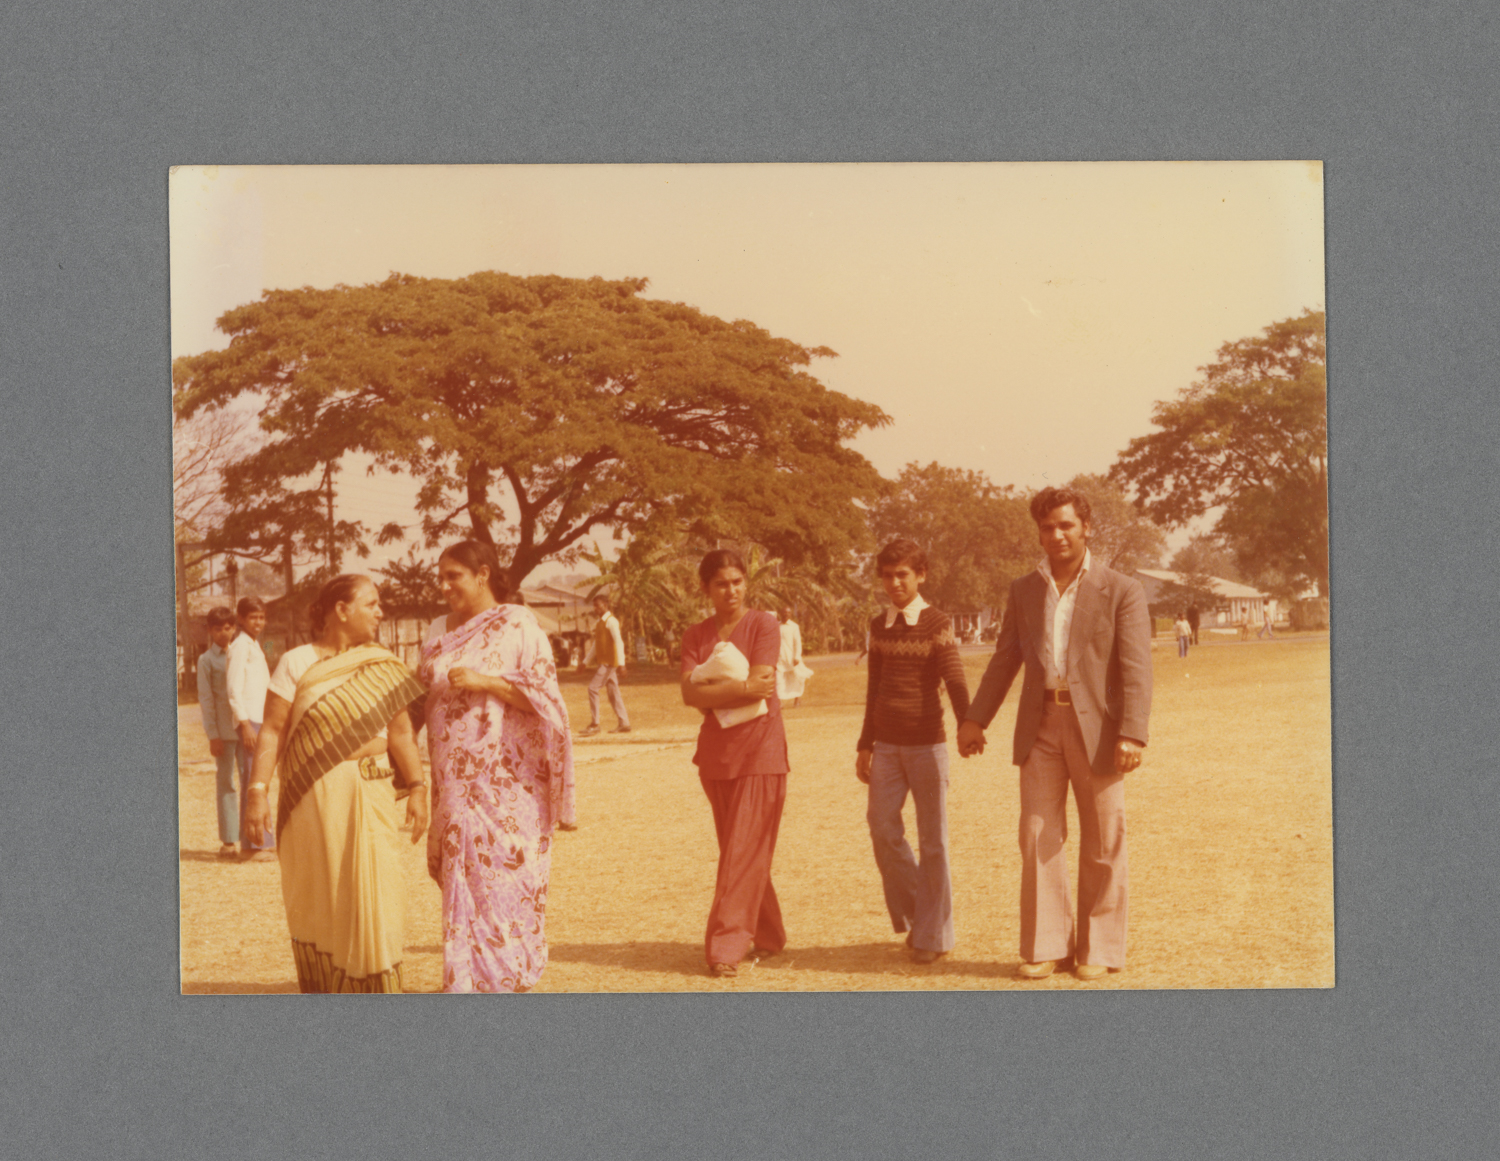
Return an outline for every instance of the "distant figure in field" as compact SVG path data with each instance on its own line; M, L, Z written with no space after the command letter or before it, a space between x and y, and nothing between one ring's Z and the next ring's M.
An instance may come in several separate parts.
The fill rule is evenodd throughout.
M216 766L216 797L218 828L220 841L219 858L238 858L244 788L243 780L237 794L235 784L240 741L230 703L227 678L228 660L227 649L237 632L234 614L229 608L221 606L209 610L206 620L211 645L197 660L197 685L201 719Z
M803 643L799 624L792 619L789 608L783 607L778 610L780 645L776 675L778 697L784 705L789 699L794 706L799 702L812 671L803 661Z
M1257 635L1257 639L1274 639L1272 616L1269 604L1263 606L1263 622L1262 627Z
M1189 645L1192 639L1192 626L1185 613L1180 611L1174 626L1179 650L1179 658L1187 658Z
M1191 630L1191 644L1199 645L1199 633L1201 622L1201 613L1199 607L1194 603L1189 606L1186 616Z
M1243 613L1239 628L1239 640L1247 642L1250 638L1252 620L1250 611L1247 605Z
M983 752L984 733L1018 672L1025 668L1015 727L1013 762L1020 767L1021 929L1019 976L1041 980L1071 959L1079 980L1094 980L1126 966L1127 862L1124 775L1139 768L1146 743L1152 691L1152 623L1141 583L1093 560L1087 544L1092 512L1086 496L1071 489L1047 487L1033 497L1030 508L1045 555L1037 569L1013 582L995 651L958 734L959 750L965 758ZM1071 785L1079 820L1077 915L1070 899L1066 852L1067 794Z
M227 681L229 701L238 737L238 768L241 791L241 811L245 802L244 787L248 785L270 680L270 672L259 638L267 623L266 605L259 597L241 598L237 605L238 633L227 649ZM242 823L243 852L253 861L275 861L275 836L267 831L260 846L250 844Z
M627 733L631 731L630 720L619 688L619 675L625 671L626 655L618 620L610 610L610 601L607 595L599 594L592 599L597 622L594 632L593 653L597 670L588 687L588 694L591 718L589 725L581 732L584 737L600 734L600 692L607 689L611 707L617 719L617 727L613 733Z
M939 686L946 686L958 722L962 722L970 704L967 686L950 617L928 604L918 591L927 574L926 552L909 539L896 539L887 544L876 557L879 578L892 606L869 622L870 649L864 722L857 746L856 777L868 786L867 820L893 930L905 934L912 962L929 965L951 950L955 943L951 880L947 851L946 795L948 783L948 759ZM920 862L905 839L902 811L909 793L914 802Z
M681 658L681 692L684 703L704 716L693 759L712 810L719 851L716 881L705 937L705 956L711 976L735 977L740 963L781 952L787 938L770 872L785 799L789 760L774 674L780 639L776 619L768 612L748 609L745 604L746 573L743 559L730 549L709 551L697 569L703 592L713 605L713 615L684 633Z
M857 665L868 655L871 645L871 639L868 630L864 637L862 646L858 654L854 660L853 664Z

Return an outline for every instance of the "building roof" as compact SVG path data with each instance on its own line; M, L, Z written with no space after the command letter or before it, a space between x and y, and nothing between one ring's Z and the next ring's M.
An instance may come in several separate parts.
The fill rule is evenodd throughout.
M1209 577L1209 588L1217 595L1226 599L1264 599L1269 595L1246 585L1216 577ZM1189 586L1183 575L1175 571L1139 568L1134 570L1134 575L1185 588Z

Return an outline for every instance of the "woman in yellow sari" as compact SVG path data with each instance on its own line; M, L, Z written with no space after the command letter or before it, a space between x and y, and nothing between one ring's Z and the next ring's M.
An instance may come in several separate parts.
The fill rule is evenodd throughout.
M245 822L252 841L258 845L271 820L266 786L274 772L280 775L276 831L284 900L301 992L400 992L404 933L404 878L396 847L397 799L405 796L413 843L421 841L429 820L428 798L408 708L424 690L402 662L373 642L382 614L374 585L366 576L342 575L327 583L310 610L316 640L285 653L272 676L248 791Z

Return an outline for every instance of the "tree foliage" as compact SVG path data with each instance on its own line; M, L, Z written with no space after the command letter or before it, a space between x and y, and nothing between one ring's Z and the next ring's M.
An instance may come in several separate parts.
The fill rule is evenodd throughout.
M871 518L879 545L903 536L923 546L929 558L928 578L923 587L924 598L945 611L960 613L1003 607L1011 581L1035 565L1040 553L1026 498L1009 486L996 486L981 472L945 467L934 462L924 466L911 462L875 506Z
M806 368L832 351L780 339L747 321L727 322L680 303L644 299L645 279L613 281L481 272L455 281L394 275L375 285L274 291L221 317L217 326L232 339L226 349L180 358L173 367L179 415L187 417L249 395L260 399L263 444L225 472L233 514L221 535L240 544L293 536L304 549L327 537L323 487L347 452L367 452L377 469L409 473L419 482L420 527L429 546L448 536L471 535L509 552L516 583L546 558L571 559L592 527L635 531L666 510L697 535L754 538L788 561L826 566L865 543L867 532L858 503L874 496L880 480L866 460L845 445L863 429L889 422L877 407L826 389ZM350 524L333 530L335 544L363 545L367 530Z
M1106 476L1081 474L1069 481L1068 486L1088 497L1091 510L1090 530L1088 542L1092 556L1105 566L1128 573L1137 568L1150 568L1158 565L1166 547L1166 534L1162 528L1143 515L1120 487Z
M1132 440L1111 470L1111 477L1130 486L1143 510L1164 524L1177 527L1216 508L1223 509L1214 531L1235 545L1240 561L1316 585L1324 596L1328 590L1328 537L1325 315L1308 310L1300 316L1275 323L1258 336L1223 344L1214 363L1200 369L1201 377L1174 400L1158 403L1152 414L1159 431Z

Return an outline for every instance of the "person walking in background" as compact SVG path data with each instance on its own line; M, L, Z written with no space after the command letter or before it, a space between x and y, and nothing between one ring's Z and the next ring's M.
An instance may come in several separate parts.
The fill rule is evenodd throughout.
M1263 622L1261 630L1257 634L1257 639L1274 639L1274 634L1272 616L1270 605L1266 604L1263 608Z
M879 552L875 566L892 607L871 620L867 692L863 725L857 745L856 777L868 787L867 818L886 903L895 932L906 933L912 962L929 965L950 951L955 943L951 883L947 852L946 794L948 783L948 759L939 686L945 685L957 719L962 722L970 704L967 685L949 617L926 603L919 591L928 571L926 553L910 539L895 539ZM920 863L904 836L902 811L909 793L915 805Z
M1199 645L1199 633L1201 622L1201 611L1195 602L1188 607L1186 616L1191 629L1191 644Z
M452 612L433 621L423 645L418 677L429 689L425 719L434 788L434 815L427 848L428 870L443 892L444 992L526 992L537 984L548 961L545 920L553 831L572 821L572 754L567 712L559 688L551 646L531 610L509 602L511 588L492 547L469 539L445 549L438 563L439 584Z
M1174 627L1177 638L1179 653L1179 658L1187 658L1189 645L1192 638L1192 627L1185 613L1179 612Z
M611 707L617 719L617 727L613 733L627 733L631 731L629 717L619 688L619 677L626 667L625 649L618 620L610 610L610 601L607 595L599 594L592 599L597 622L594 630L593 651L597 670L588 687L588 695L591 719L589 724L582 732L583 737L596 735L601 731L600 718L600 692L607 689Z
M211 645L197 660L197 686L201 719L216 766L216 796L220 859L238 858L243 788L236 792L235 777L238 765L239 737L229 699L227 674L228 662L227 648L235 636L236 624L233 611L221 605L210 610L206 619Z
M745 608L746 573L743 559L735 552L721 549L708 552L697 569L703 591L713 605L713 616L685 631L681 659L681 692L684 703L704 714L693 759L712 810L719 851L715 888L705 935L705 956L711 976L735 977L740 962L780 953L787 940L776 893L771 882L771 867L785 798L789 759L774 674L779 648L778 623L770 613Z
M959 750L965 758L984 751L984 728L992 721L1018 671L1026 670L1016 716L1013 762L1020 767L1021 927L1021 978L1041 979L1072 957L1079 980L1095 980L1126 965L1127 859L1123 776L1139 767L1146 743L1152 691L1151 620L1141 583L1093 560L1087 544L1092 510L1085 496L1071 489L1047 487L1033 497L1030 509L1045 556L1037 569L1012 583L995 651L959 731ZM1070 898L1066 855L1067 795L1071 784L1080 823L1077 919Z
M799 624L792 619L789 608L781 607L778 611L780 646L776 674L778 698L784 703L789 699L796 705L805 691L806 681L813 671L803 663L803 644Z
M246 597L239 601L236 609L239 632L227 648L227 682L229 703L238 739L238 763L243 854L255 861L274 861L274 836L268 830L261 846L251 846L243 826L243 812L258 735L263 719L265 702L270 679L270 672L259 638L267 623L266 604L259 597Z

